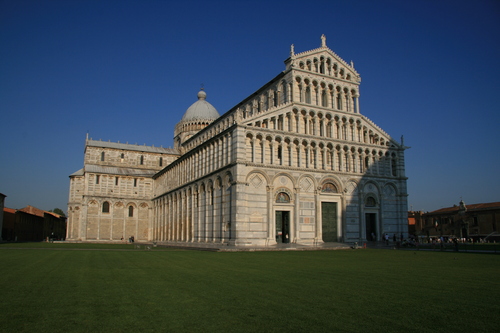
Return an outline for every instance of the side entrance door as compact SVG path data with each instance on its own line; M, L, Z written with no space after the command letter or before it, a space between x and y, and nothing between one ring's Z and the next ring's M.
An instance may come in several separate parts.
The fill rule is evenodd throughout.
M376 213L365 213L366 233L366 239L371 241L375 241L377 239L376 230Z
M276 220L276 242L279 243L289 243L290 239L289 230L290 232L290 212L288 211L276 211L275 222Z
M321 202L322 212L322 240L325 242L338 242L337 214L337 203L331 202Z

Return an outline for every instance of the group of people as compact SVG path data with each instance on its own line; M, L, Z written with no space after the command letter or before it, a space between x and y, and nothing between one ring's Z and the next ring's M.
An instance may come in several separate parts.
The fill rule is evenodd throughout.
M394 233L392 238L394 243L398 245L398 247L403 242L404 238L402 233L401 232L399 239L398 238L396 234L395 235ZM385 233L384 236L384 238L386 245L389 245L390 237L388 233Z
M129 243L134 243L134 236L130 236L128 240ZM123 241L124 239L122 236L121 240Z
M392 243L398 247L403 246L416 246L416 241L411 235L409 239L405 239L403 234L402 232L399 236L395 233L391 236L387 233L383 233L381 239L388 247L392 238ZM373 241L377 241L376 235L372 231L371 236L371 240Z
M388 233L384 233L382 236L382 240L386 242L387 245L389 245L390 237ZM394 233L392 238L394 243L398 242L398 238L396 234L395 235ZM374 232L372 232L371 235L372 241L377 241L376 236ZM402 243L404 239L403 233L401 233L399 239Z

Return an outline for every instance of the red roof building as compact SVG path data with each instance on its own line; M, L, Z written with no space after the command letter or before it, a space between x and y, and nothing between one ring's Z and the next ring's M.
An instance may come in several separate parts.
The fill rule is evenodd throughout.
M500 202L482 203L466 205L462 200L459 204L451 207L444 208L423 214L421 223L416 223L415 228L415 235L422 237L444 237L473 239L476 240L496 241L500 240Z
M51 239L64 239L66 232L66 217L50 212L39 209L29 205L19 210L3 207L3 214L2 239L5 241L39 241Z

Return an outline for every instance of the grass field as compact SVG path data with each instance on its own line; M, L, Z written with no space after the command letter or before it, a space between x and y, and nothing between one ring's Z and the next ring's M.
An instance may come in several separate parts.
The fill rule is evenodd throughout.
M135 250L129 245L59 244L36 243L32 244L0 245L1 281L0 330L4 332L334 332L492 332L500 330L500 256L492 254L382 250L362 250L222 253L179 250Z

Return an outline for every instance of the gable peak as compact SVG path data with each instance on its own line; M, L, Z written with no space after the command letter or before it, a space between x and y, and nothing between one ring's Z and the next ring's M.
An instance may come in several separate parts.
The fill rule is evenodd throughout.
M354 62L352 61L349 63L344 60L337 54L327 46L326 41L326 37L323 33L320 38L321 40L321 46L317 48L311 50L298 53L295 53L295 48L294 44L291 45L290 50L290 57L285 60L286 70L290 69L298 65L298 61L302 59L306 59L309 57L321 57L330 58L348 70L356 77L356 81L360 83L360 78L357 72L354 67Z
M326 45L326 37L323 33L321 36L321 47L319 48L328 48ZM294 44L291 44L290 51L290 57L294 57L296 55L295 52L294 48ZM317 51L319 49L313 49L313 50L300 53L300 54L304 53L308 53L313 51Z

